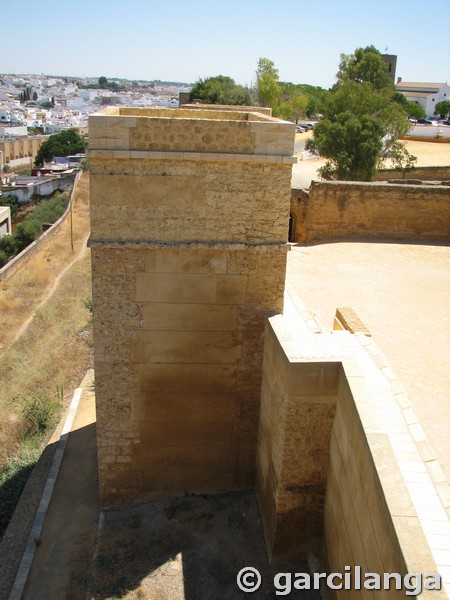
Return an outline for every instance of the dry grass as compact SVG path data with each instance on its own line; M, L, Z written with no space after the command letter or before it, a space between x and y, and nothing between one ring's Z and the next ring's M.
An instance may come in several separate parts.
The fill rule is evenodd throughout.
M91 297L90 253L85 244L89 229L88 178L83 176L74 207L74 252L72 253L70 241L70 218L63 226L60 232L21 269L0 287L0 299L1 328L0 337L0 359L2 363L2 384L0 388L0 467L19 451L24 426L14 407L14 400L17 396L28 397L39 395L49 398L55 398L57 386L62 387L67 401L87 370L92 364L92 346L91 315L84 305L84 300ZM15 342L14 340L25 323L29 323Z
M16 273L9 279L0 284L0 357L11 346L23 324L32 317L36 309L48 296L62 272L83 250L89 231L89 179L87 174L83 174L79 183L73 209L73 226L74 248L72 252L71 243L70 218L66 219L56 235L47 243Z

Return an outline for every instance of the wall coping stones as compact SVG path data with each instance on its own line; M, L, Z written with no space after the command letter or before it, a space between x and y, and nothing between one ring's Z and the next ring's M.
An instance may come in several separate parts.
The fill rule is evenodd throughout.
M210 162L229 162L266 163L297 164L297 156L288 156L257 154L229 153L203 152L154 151L138 150L102 149L93 149L88 151L89 158L110 159L120 159L127 160L132 159L155 160L207 161Z
M291 248L289 243L281 242L266 242L262 243L256 242L231 242L227 241L215 242L171 242L152 240L98 240L90 238L88 242L88 247L116 248L157 249L163 248L192 249L199 249L238 250L247 249L250 247L257 249L277 248L288 252Z

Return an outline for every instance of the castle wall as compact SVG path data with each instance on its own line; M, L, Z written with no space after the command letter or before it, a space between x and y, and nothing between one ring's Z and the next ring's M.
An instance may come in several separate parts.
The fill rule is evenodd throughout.
M356 238L375 239L380 238L426 240L445 240L449 238L450 230L450 188L446 186L414 185L370 183L338 182L312 182L308 194L293 189L291 199L291 213L295 219L295 237L291 241L297 242L330 239L341 239Z
M445 583L446 567L441 566L443 535L434 535L449 528L444 506L448 506L443 474L431 451L416 417L392 372L370 336L363 333L354 335L345 330L327 333L310 321L310 314L293 298L286 296L284 314L267 318L264 354L260 422L258 439L256 488L263 521L268 552L272 560L307 559L317 568L317 558L323 556L325 564L319 566L321 572L350 575L350 589L326 589L327 597L342 600L349 598L374 598L373 590L364 588L365 573L398 573L402 580L410 573L441 573ZM445 591L424 590L420 597L447 598ZM392 581L390 591L385 591L389 598L405 598L405 590L396 590ZM361 577L359 589L356 584L356 572L359 568Z
M90 118L91 205L91 231L97 419L101 499L104 506L138 497L236 489L253 485L254 479L265 315L282 310L285 273L294 126L262 116L211 111L111 109Z

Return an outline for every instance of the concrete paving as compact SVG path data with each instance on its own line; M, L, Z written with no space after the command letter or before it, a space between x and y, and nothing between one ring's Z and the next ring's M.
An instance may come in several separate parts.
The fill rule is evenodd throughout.
M34 540L36 547L34 558L23 595L23 600L41 600L45 598L63 600L85 600L91 563L94 551L99 514L99 506L95 422L95 404L93 386L93 371L83 381L83 389L66 447L54 490L50 502L42 531L39 539Z
M450 247L441 245L353 242L339 242L307 246L292 246L288 255L287 288L291 293L299 296L308 309L314 312L325 327L331 330L336 307L352 307L372 334L376 343L388 360L405 389L409 400L447 477L450 482Z

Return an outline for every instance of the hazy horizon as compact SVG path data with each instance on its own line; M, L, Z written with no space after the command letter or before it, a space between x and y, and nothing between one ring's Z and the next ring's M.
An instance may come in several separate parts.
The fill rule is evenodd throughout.
M20 36L16 26L9 28L6 22L2 34L3 47L10 50L9 55L4 54L1 70L11 74L40 74L75 77L100 77L150 81L154 80L193 83L199 79L219 75L231 76L238 84L251 86L254 82L258 58L263 57L271 59L279 71L280 80L329 88L334 84L341 53L350 54L358 47L373 45L381 52L397 55L396 77L400 76L404 81L447 82L450 74L450 3L446 0L436 0L427 10L419 0L343 0L339 3L329 0L323 0L316 11L303 0L288 0L277 6L267 0L257 2L230 0L226 3L214 3L209 0L198 0L194 5L174 0L170 3L136 0L125 5L117 0L82 0L71 6L49 0L36 20L36 4L30 0L18 0L14 5L14 13L20 23ZM47 23L41 32L40 22L53 23L56 19L59 25L50 27Z

